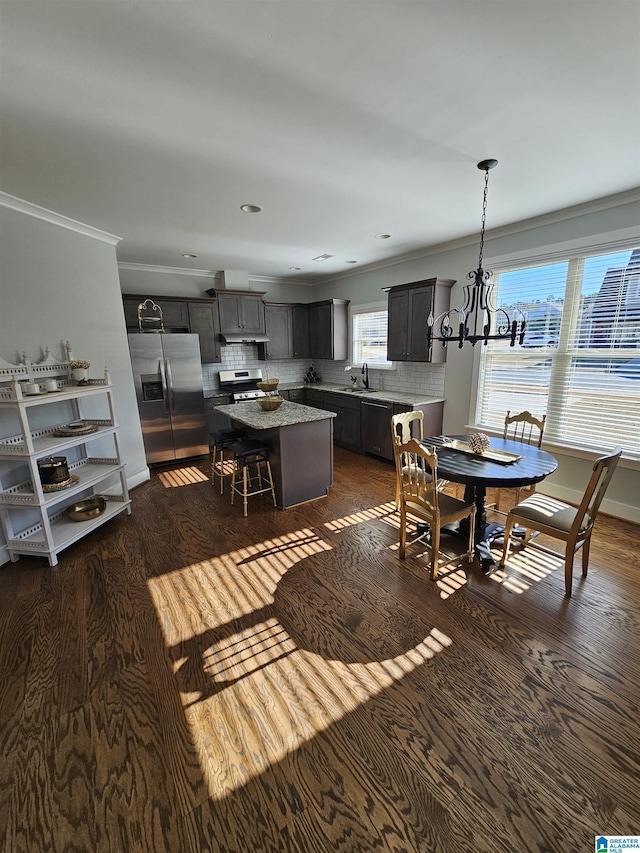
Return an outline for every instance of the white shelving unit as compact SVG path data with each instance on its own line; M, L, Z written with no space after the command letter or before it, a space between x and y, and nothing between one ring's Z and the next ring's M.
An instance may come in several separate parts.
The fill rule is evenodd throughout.
M118 431L113 402L113 390L107 369L103 379L95 379L79 384L70 379L67 364L50 359L49 354L40 365L11 365L0 360L0 514L8 551L12 561L18 560L21 553L47 557L51 566L57 565L59 552L122 512L132 513L118 439ZM55 455L66 455L69 474L79 479L69 487L56 491L45 491L40 480L38 460ZM72 521L66 514L67 508L78 501L100 494L107 500L105 512L87 521ZM18 376L36 382L56 377L59 390L25 397ZM70 423L81 420L97 427L96 432L62 437L54 433ZM17 432L8 435L5 430L17 427ZM2 378L10 376L10 381L4 383Z

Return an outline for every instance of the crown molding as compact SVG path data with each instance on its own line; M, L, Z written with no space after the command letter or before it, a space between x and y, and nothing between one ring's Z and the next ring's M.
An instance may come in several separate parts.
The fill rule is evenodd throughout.
M210 279L214 279L220 277L220 271L170 267L166 266L147 264L143 264L128 262L118 262L117 266L119 270L125 270L143 272L148 272L156 274L163 274L182 275L192 277L201 277Z
M101 241L116 246L122 238L108 233L49 210L40 206L0 191L0 206L41 220L49 223Z
M160 274L182 275L190 277L202 277L210 279L220 279L223 270L203 270L180 267L180 268L156 265L134 263L132 262L118 262L118 269L130 271L148 272ZM266 284L290 284L312 286L314 284L307 281L302 281L295 279L285 279L271 276L255 275L248 274L248 281L259 285Z

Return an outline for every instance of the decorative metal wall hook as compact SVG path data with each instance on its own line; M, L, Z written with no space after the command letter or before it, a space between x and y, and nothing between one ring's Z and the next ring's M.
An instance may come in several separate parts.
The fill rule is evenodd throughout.
M461 309L451 309L435 318L430 312L427 322L427 339L429 347L435 341L440 341L444 347L450 342L457 342L460 349L467 340L473 345L480 341L486 345L489 340L509 339L510 346L523 343L526 327L526 318L518 308L514 309L519 316L511 318L505 309L495 307L492 298L493 284L491 280L492 272L483 268L483 259L489 172L499 162L494 159L487 159L477 163L477 168L485 172L485 177L478 268L468 273L468 277L474 283L464 285L463 305ZM458 315L458 322L454 324L452 315Z

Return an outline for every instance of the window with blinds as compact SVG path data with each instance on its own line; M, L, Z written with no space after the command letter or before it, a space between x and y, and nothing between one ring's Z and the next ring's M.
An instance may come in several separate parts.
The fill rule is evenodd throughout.
M386 309L382 310L354 312L352 316L352 355L354 364L388 364L387 357L387 339L388 313Z
M495 304L511 311L518 307L528 319L524 345L511 348L505 341L491 341L482 350L476 416L476 424L502 431L506 411L517 412L527 409L536 417L546 413L545 440L561 444L599 450L621 445L626 456L640 458L640 247L606 254L570 258L557 262L501 271L494 275Z

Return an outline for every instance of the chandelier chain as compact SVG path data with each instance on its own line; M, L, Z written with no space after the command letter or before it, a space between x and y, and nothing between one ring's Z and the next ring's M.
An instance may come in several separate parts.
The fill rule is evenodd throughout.
M478 268L482 269L484 242L485 231L486 213L488 192L489 170L485 168L485 181L482 212L480 246Z

